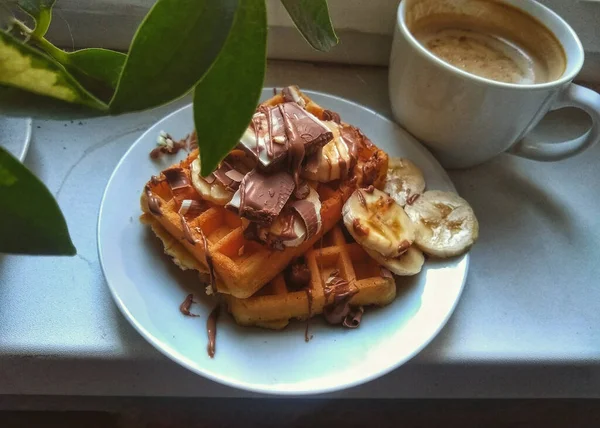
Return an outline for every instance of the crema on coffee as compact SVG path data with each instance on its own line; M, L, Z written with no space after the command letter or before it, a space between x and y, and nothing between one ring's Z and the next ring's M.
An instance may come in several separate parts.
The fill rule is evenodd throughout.
M407 4L406 20L408 28L417 41L430 52L447 63L466 72L496 81L517 84L534 84L548 82L558 79L564 73L566 65L566 56L563 48L552 32L541 23L526 13L512 6L491 0L406 0Z

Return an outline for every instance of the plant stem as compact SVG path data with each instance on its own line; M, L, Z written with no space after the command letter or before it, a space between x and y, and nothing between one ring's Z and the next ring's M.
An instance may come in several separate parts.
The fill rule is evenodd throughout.
M28 42L30 41L45 52L63 65L69 62L69 58L68 54L64 51L60 49L43 37L38 36L35 32L22 22L16 19L12 21L26 37Z

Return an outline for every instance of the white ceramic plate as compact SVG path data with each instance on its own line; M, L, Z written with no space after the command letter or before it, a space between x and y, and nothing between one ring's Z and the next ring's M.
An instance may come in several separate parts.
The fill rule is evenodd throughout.
M101 206L98 225L99 255L106 279L115 300L123 314L142 335L161 352L188 369L221 383L242 389L275 394L297 394L318 393L337 390L360 384L383 375L409 360L429 343L445 324L459 299L468 271L468 256L444 261L428 261L420 275L398 281L398 297L388 307L367 309L359 330L350 330L327 325L319 316L311 322L310 332L315 337L307 344L304 340L305 322L292 322L285 330L277 332L237 326L229 315L221 316L218 326L216 357L211 360L207 354L206 320L213 304L208 298L203 298L194 273L180 271L163 253L161 244L148 228L139 223L139 196L148 179L177 159L166 156L158 163L150 160L148 154L155 145L159 130L169 131L175 138L182 138L193 129L192 106L186 106L163 119L152 127L132 146L119 163L108 183ZM375 112L347 100L320 93L305 91L319 104L340 114L344 121L358 126L380 147L393 156L405 156L422 168L430 189L455 190L449 177L428 151L398 126ZM189 292L195 292L201 303L192 307L200 318L185 317L179 311L179 306ZM264 89L263 98L271 96L273 89Z
M31 138L32 128L32 120L29 118L18 118L0 117L0 145L15 157L21 161L23 161L27 152Z

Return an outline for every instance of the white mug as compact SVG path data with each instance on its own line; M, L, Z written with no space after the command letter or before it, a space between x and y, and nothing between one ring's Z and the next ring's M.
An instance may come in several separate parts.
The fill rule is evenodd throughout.
M584 63L584 53L581 43L572 28L553 11L533 0L497 0L522 10L546 26L563 46L566 56L566 69L559 79L545 83L523 85L494 81L468 73L443 61L424 48L411 34L406 24L406 0L399 5L389 70L389 93L394 116L401 125L428 146L446 168L464 168L482 163L503 152L541 161L557 161L577 154L600 140L600 94L572 83ZM548 143L527 135L540 121L548 111L570 106L585 110L592 120L592 128L580 137L560 143Z

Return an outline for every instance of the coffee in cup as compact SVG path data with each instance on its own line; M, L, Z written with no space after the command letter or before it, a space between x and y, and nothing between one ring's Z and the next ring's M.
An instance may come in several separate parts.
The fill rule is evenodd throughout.
M583 66L584 52L581 43L572 28L559 15L535 0L402 0L399 6L389 69L389 89L392 111L398 123L427 145L446 168L473 167L505 152L536 160L553 161L576 155L600 140L600 94L571 82ZM532 131L549 110L576 107L586 112L592 119L592 129L573 139L560 142L548 142ZM560 126L567 127L570 121L566 120Z
M533 84L549 82L558 79L564 73L566 66L566 56L563 48L552 32L535 18L510 5L492 0L423 0L418 2L407 2L406 19L408 28L416 39L429 51L444 61L466 72L495 81L516 84Z

